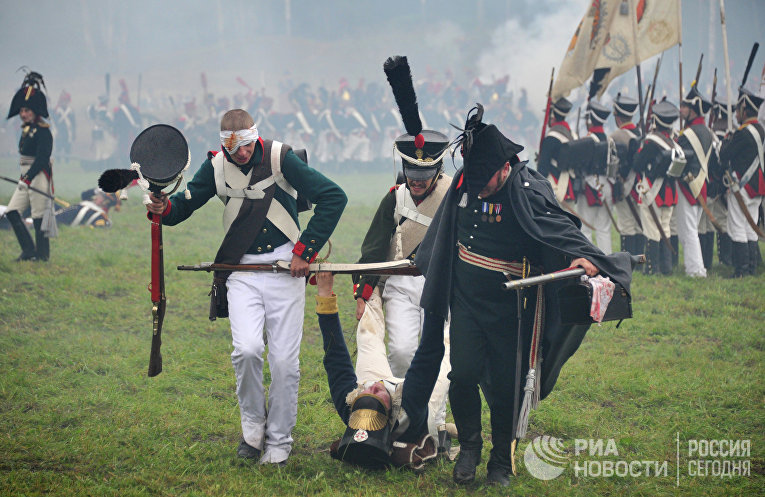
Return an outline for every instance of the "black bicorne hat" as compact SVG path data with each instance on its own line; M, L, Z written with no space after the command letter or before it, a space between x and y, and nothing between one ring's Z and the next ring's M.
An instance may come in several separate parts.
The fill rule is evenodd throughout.
M45 86L42 75L36 72L28 72L25 76L21 88L17 91L12 100L7 119L9 119L19 114L20 108L28 108L34 112L37 116L48 118L49 116L46 97L42 90Z
M617 114L625 117L632 118L636 112L639 104L637 100L628 96L623 95L619 92L613 103L613 110L615 115Z
M394 148L402 159L405 176L415 180L425 180L433 177L442 169L443 165L442 159L448 150L449 141L447 136L442 133L431 130L423 130L410 69L406 56L394 56L388 58L384 63L383 68L390 85L407 133L398 137L395 141Z
M513 165L519 162L517 155L525 148L513 142L502 134L495 125L482 123L483 106L478 102L475 107L469 111L463 132L454 142L461 144L464 164L464 171L467 187L472 192L478 193L483 189L495 173L503 167L506 161Z
M705 99L699 91L695 81L690 90L680 103L691 108L699 115L704 115L711 109L711 102Z
M388 410L379 398L370 394L362 394L353 402L347 428L337 448L337 457L349 463L367 467L381 467L389 464L392 444Z
M671 128L673 124L679 117L679 109L673 104L665 100L663 100L655 104L652 109L652 117L657 124L665 128Z
M563 97L561 97L552 104L551 110L561 118L565 118L568 114L573 106L572 102Z
M146 183L141 186L155 193L161 192L163 188L177 181L176 188L180 183L183 171L187 168L190 162L190 155L187 142L182 133L172 126L164 124L156 124L145 129L136 138L131 147L130 153L131 169L113 169L105 171L99 179L98 183L100 188L107 192L115 192L126 187L134 180L143 179Z
M764 99L756 95L742 86L739 89L739 94L737 102L737 107L742 105L746 108L751 111L757 112L762 104Z
M601 125L605 123L609 116L612 111L600 103L594 100L590 100L587 107L587 113L591 121L596 124Z

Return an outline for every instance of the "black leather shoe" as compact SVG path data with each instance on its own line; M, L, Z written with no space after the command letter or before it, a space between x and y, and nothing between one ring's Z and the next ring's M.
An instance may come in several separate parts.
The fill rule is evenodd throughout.
M481 458L481 449L467 449L461 448L458 458L453 471L453 479L455 483L462 484L467 484L473 482L475 479L476 468Z
M261 455L261 450L251 446L242 438L237 449L237 457L244 459L259 459Z
M497 466L493 466L488 468L487 475L487 485L498 485L504 487L510 486L510 478L511 472L509 469Z

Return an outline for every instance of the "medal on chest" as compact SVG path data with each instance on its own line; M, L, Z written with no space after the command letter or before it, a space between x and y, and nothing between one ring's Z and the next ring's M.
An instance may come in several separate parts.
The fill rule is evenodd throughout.
M502 204L496 203L482 202L482 213L481 220L484 222L494 223L495 222L501 222L502 218L501 214L502 208Z

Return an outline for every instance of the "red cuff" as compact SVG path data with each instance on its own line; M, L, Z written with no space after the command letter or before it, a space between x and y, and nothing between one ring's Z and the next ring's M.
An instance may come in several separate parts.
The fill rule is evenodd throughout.
M168 204L166 208L161 215L163 217L167 216L170 213L171 209L171 202L168 198ZM147 217L150 221L152 218L152 213L147 211Z
M303 242L298 241L295 245L292 251L292 253L299 256L301 258L306 248L305 244L301 243Z
M366 301L368 301L371 296L373 292L373 287L368 284L365 284L362 292L359 296L365 300ZM357 295L358 286L360 285L354 283L353 288L353 295Z

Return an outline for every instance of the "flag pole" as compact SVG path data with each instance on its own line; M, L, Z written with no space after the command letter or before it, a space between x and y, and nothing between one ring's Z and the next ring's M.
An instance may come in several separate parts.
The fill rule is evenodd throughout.
M719 0L720 8L720 16L722 31L722 38L724 54L726 81L727 103L727 131L729 132L733 130L732 116L732 95L731 82L730 67L727 37L727 32L724 7L724 0Z
M646 128L644 120L644 110L642 80L638 51L637 28L637 13L635 4L635 0L630 0L629 3L630 13L632 24L633 42L634 50L635 66L637 75L638 97L640 115L639 122L640 129L643 137L646 135Z

